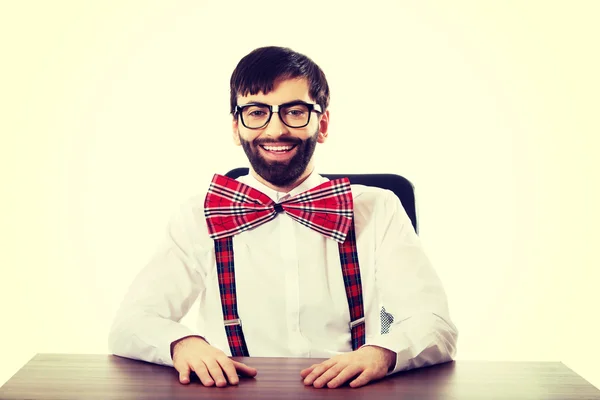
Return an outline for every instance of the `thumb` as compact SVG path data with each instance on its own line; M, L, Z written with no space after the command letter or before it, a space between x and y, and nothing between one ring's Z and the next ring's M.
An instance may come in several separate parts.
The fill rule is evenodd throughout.
M253 377L256 376L258 371L255 368L247 366L246 364L233 360L232 359L235 368L236 368L237 372L249 377Z

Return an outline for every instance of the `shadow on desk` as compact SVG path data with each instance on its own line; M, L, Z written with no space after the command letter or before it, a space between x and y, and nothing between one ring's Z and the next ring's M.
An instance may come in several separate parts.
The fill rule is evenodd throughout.
M265 358L234 358L258 369L257 378L241 378L239 385L222 388L203 387L196 377L189 385L181 385L178 380L178 374L173 368L109 355L38 354L11 378L0 390L0 399L161 399L322 399L459 399L561 399L600 399L600 391L562 364L554 362L490 362L458 361L400 373L360 388L317 389L303 385L299 371L323 359Z

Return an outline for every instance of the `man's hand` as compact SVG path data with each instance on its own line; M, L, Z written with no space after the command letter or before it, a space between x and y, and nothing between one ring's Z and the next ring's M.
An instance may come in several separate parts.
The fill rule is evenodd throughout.
M301 371L301 375L304 380L304 385L312 385L317 388L321 388L326 385L330 388L335 388L340 386L349 380L356 377L350 384L351 387L356 388L367 384L368 382L383 378L396 361L396 353L380 347L374 346L365 346L357 350L336 356L320 364L315 364L308 368Z
M232 360L223 352L213 347L200 337L187 337L176 344L173 349L173 363L175 368L179 373L179 379L181 384L188 384L190 381L190 375L191 371L195 372L204 386L211 386L216 383L217 388L227 386L228 382L232 385L237 385L239 382L238 372L244 375L252 377L256 376L257 370L237 361Z

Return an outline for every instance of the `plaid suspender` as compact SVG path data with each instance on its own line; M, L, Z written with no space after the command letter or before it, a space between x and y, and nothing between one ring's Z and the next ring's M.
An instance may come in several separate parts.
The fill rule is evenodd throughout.
M220 295L226 333L232 356L249 356L248 351L242 329L242 322L238 315L235 282L234 263L233 240L231 236L215 240L215 252L219 285ZM351 333L352 349L356 350L365 344L365 323L362 290L354 224L352 223L344 242L339 244L339 252L345 289L349 308L351 321L349 327Z
M352 349L356 350L365 344L365 322L361 280L358 256L354 226L353 222L351 227L344 242L339 244L339 252L345 289L350 313L350 321L349 328L351 332Z
M215 240L215 254L221 302L224 319L225 329L232 356L249 356L241 324L241 320L238 315L235 282L233 242L233 236L227 237Z

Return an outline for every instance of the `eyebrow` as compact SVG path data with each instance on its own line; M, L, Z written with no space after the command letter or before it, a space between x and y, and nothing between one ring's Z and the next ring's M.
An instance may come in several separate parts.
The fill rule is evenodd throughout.
M312 104L300 99L296 99L296 100L289 101L285 103L280 104L277 106L285 106L299 104ZM240 107L247 106L256 105L269 106L273 106L270 104L259 102L250 102L250 103L239 105Z

